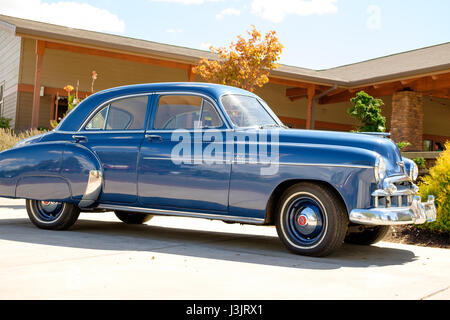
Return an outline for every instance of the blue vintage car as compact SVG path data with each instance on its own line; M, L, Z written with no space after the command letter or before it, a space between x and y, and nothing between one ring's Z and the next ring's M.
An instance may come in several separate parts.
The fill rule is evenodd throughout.
M262 225L275 225L281 241L294 253L316 256L328 255L345 242L369 245L382 239L392 224L419 224L435 220L436 212L432 195L424 203L416 194L418 189L414 183L418 174L417 166L411 161L402 157L396 145L385 135L297 130L286 128L261 98L247 91L227 86L201 83L159 83L127 86L102 91L87 98L65 117L55 130L20 142L12 149L0 153L0 197L25 198L29 218L39 228L55 230L67 229L75 223L80 213L112 211L125 223L138 224L146 222L156 214L221 220L226 222Z

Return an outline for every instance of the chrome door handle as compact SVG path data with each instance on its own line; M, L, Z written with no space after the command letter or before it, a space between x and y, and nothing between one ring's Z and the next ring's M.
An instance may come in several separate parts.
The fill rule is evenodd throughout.
M72 137L75 141L77 143L83 142L87 142L88 140L89 139L85 136L79 135L73 135Z
M146 134L145 137L147 140L151 142L156 141L160 142L162 141L162 137L158 135L152 135Z

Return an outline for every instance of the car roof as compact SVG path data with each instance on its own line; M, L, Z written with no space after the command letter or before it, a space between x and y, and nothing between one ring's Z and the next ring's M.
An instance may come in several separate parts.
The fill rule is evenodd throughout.
M179 91L186 92L192 92L203 93L215 98L217 98L224 94L230 93L248 95L254 96L254 94L246 90L230 86L218 84L198 82L162 82L160 83L149 83L129 85L112 88L98 92L96 95L108 95L112 93L121 94L149 92Z

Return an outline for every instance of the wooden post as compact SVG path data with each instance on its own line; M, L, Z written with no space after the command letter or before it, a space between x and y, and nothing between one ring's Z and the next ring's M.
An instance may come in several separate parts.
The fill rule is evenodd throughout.
M55 112L55 116L54 120L58 121L58 115L59 99L59 92L57 92L56 97L56 103Z
M51 100L51 107L50 120L54 120L55 106L55 96L53 93Z
M194 82L195 80L195 73L193 71L194 66L192 65L191 64L188 70L188 76L189 82Z
M31 127L35 129L38 127L39 121L40 96L41 83L42 73L43 58L45 50L45 41L37 40L36 43L36 58L35 71L34 88L33 99L32 120Z
M311 85L307 90L308 102L307 111L306 128L307 130L311 130L314 129L313 107L313 101L315 94L315 85Z

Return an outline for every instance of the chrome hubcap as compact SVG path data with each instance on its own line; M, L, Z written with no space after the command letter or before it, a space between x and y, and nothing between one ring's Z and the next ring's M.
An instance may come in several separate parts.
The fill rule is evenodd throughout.
M324 230L324 216L322 207L315 199L305 196L301 196L290 203L285 214L287 230L291 237L301 244L305 245L312 244L321 237Z
M36 204L35 209L36 207L37 218L45 222L51 222L55 220L59 217L61 213L63 208L63 204L59 202L43 201L37 201Z

